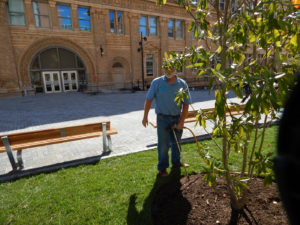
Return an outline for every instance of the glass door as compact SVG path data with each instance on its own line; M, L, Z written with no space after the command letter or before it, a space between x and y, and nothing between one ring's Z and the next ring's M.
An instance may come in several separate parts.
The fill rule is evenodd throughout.
M59 73L58 71L52 71L50 72L43 72L42 74L44 85L45 94L46 93L55 93L60 92L62 91L61 87L61 83Z
M77 91L78 89L78 78L77 71L62 71L62 79L63 89L65 92L70 91Z

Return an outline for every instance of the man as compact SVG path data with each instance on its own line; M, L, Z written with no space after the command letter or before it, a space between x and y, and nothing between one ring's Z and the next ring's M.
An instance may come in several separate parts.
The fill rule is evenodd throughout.
M168 150L171 145L171 160L173 167L188 166L187 164L183 164L180 159L180 151L178 148L172 129L175 128L175 132L178 142L180 142L184 125L184 121L187 115L190 102L190 94L186 82L175 75L175 69L168 69L167 64L164 64L165 71L165 75L162 76L153 80L146 97L144 108L144 115L142 123L145 128L148 124L148 115L153 99L156 102L155 111L157 115L157 125L158 147L158 162L157 167L161 176L168 176L167 168L169 167L169 159ZM184 99L183 103L177 105L177 102L174 101L177 93L181 89L186 90L188 97Z

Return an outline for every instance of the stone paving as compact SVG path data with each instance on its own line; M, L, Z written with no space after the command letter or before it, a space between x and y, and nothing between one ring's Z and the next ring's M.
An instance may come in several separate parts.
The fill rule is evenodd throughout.
M133 93L125 92L92 95L84 93L77 93L40 94L35 96L19 97L0 99L0 134L34 130L75 125L111 120L111 126L117 128L118 134L112 136L112 146L113 150L109 155L101 158L110 157L125 154L146 150L156 147L157 140L156 131L150 124L146 129L142 125L143 109L146 92L137 92ZM100 156L102 153L102 137L59 144L27 149L22 152L22 156L24 163L24 170L27 170L89 157ZM202 90L198 91L191 91L193 109L205 108L214 106L214 93L209 94L208 90ZM0 154L0 175L9 173L12 169L6 153ZM149 121L155 121L154 103L149 114ZM198 127L194 130L196 135L206 134L202 128ZM184 131L183 139L192 137L187 131ZM186 125L191 128L195 125L191 123Z

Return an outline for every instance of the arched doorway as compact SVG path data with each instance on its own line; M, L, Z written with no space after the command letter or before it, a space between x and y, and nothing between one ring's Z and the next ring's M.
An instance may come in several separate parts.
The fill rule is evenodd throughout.
M77 54L68 49L61 47L50 47L43 50L37 53L30 64L30 68L31 82L36 92L53 93L60 92L77 91L86 86L85 66L83 62Z
M130 69L127 60L122 57L115 57L112 61L110 72L110 73L112 77L113 88L116 89L127 89L132 88L132 80L130 76Z
M112 76L114 85L114 89L121 89L125 88L125 75L122 63L118 62L117 62L113 64L112 69Z

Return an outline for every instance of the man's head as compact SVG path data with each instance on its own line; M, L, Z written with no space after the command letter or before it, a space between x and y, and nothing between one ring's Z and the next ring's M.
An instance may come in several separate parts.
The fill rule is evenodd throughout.
M165 68L165 74L168 79L169 79L176 75L175 72L175 68Z
M162 67L164 70L164 72L167 78L169 79L173 77L174 75L175 77L175 70L176 72L174 61L173 61L169 59L168 60L164 59Z

